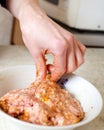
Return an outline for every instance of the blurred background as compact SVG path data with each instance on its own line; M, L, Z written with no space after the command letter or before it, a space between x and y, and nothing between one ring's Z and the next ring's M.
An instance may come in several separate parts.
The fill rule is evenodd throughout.
M77 39L87 46L102 47L104 47L104 14L103 16L104 8L104 0L61 0L39 0L40 4L41 7L46 11L47 15L51 18L56 22L66 29L74 34ZM13 16L5 9L1 7L0 8L0 44L7 45L11 44L14 45L24 45L21 34L19 23L17 19L13 18Z

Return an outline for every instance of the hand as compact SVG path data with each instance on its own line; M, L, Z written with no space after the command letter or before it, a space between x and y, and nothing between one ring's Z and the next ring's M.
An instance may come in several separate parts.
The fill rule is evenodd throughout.
M57 81L63 74L72 72L80 66L84 61L85 46L75 39L75 38L71 33L64 29L49 18L41 8L39 7L38 0L34 1L35 0L30 0L24 1L26 0L20 0L16 1L14 0L10 0L8 6L10 10L14 15L16 17L19 19L23 39L25 44L29 50L34 59L36 65L37 71L37 80L41 80L45 78L47 73L47 69L51 74L51 76L52 80ZM46 65L45 54L49 54L47 53L52 53L54 57L54 61L52 65Z
M29 50L34 59L36 65L37 71L38 72L37 75L38 80L41 80L45 78L47 73L47 69L51 74L51 78L55 81L59 79L63 74L72 72L80 66L84 61L85 46L83 45L78 41L75 38L71 33L61 27L53 21L44 13L38 5L35 9L29 6L28 7L24 7L24 11L21 13L20 14L19 18L22 32L23 39L25 44ZM54 57L54 60L53 65L46 65L45 54L47 54L48 53L52 53Z

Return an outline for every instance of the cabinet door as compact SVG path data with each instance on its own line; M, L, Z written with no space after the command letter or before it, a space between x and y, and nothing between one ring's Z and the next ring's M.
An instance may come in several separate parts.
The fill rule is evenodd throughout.
M12 44L15 45L24 45L24 43L22 39L22 36L19 23L17 19L14 18L13 24L13 28L12 39Z

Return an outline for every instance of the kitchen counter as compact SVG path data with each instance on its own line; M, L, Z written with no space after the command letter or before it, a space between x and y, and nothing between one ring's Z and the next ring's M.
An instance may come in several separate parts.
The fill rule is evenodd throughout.
M87 48L87 50L85 56L85 63L77 69L74 73L84 78L90 82L94 85L95 85L98 90L99 90L104 100L104 48ZM10 45L8 46L0 46L0 71L8 67L19 65L29 65L34 64L34 62L30 54L27 49L23 46ZM94 120L88 124L74 130L104 130L104 109L103 109L99 116Z

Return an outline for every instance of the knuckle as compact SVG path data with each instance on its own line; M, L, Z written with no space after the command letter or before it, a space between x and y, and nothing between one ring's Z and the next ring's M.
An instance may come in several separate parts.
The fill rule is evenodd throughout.
M86 52L86 48L83 44L83 52L85 53Z
M75 41L74 43L75 39L73 35L72 34L67 37L68 44L70 47L70 49L72 49L75 43Z
M74 39L74 35L71 34L67 36L67 40L72 43L75 38Z
M63 54L67 49L68 45L67 47L67 43L66 40L62 38L63 39L59 38L57 38L53 40L51 44L53 44L52 49L53 47L53 52L54 50L55 54L59 55L63 55ZM57 51L56 52L56 50L57 50Z
M78 62L77 63L77 67L78 67L82 64L84 63L84 59L83 59Z
M84 44L79 42L82 49L82 52L85 53L86 52L86 48Z

